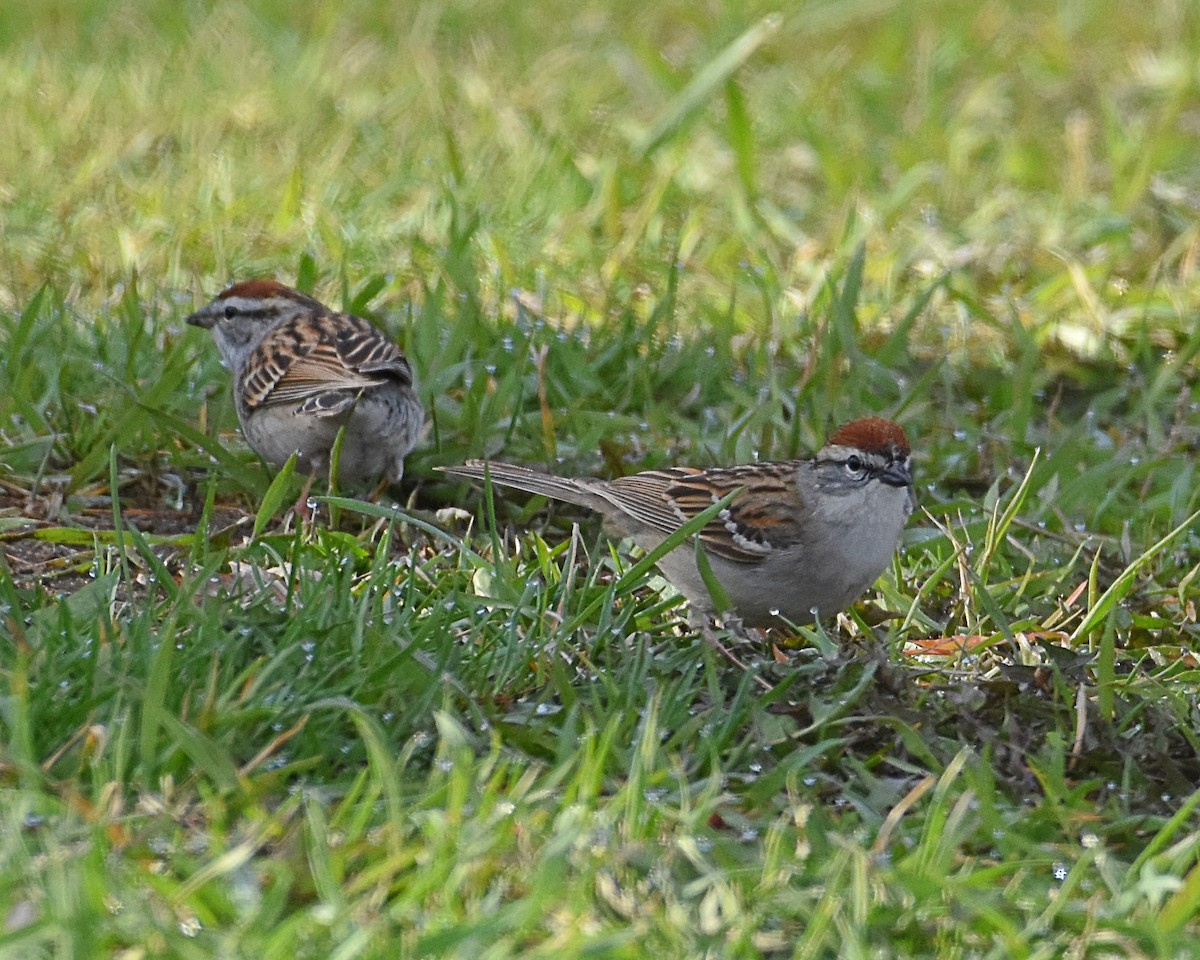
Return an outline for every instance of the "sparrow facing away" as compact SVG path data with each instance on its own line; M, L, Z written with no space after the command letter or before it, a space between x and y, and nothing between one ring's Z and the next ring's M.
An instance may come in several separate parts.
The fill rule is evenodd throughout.
M256 279L234 284L188 318L187 323L210 330L227 365L231 368L237 413L247 442L266 461L277 468L296 452L301 469L312 474L328 473L332 448L340 429L344 429L337 480L351 486L382 477L396 483L403 475L405 456L414 448L423 428L424 411L415 394L412 368L399 347L374 325L354 315L336 312L312 298L270 279Z

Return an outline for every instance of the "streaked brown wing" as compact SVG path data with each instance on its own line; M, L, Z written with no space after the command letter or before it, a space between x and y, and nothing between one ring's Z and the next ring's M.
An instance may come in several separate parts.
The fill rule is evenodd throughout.
M737 489L743 491L701 531L700 538L710 552L735 562L760 563L771 551L798 539L798 520L804 510L794 482L795 462L782 462L713 469L705 471L670 471L672 481L661 494L677 516L676 527ZM747 488L753 488L753 496L746 496Z
M340 315L338 324L329 324L315 337L300 337L293 324L282 326L268 334L258 346L247 365L243 385L244 402L248 410L278 404L292 404L332 391L355 391L381 384L392 378L411 385L411 368L399 348L369 323L355 317Z
M666 469L646 471L613 480L603 486L606 499L636 521L665 534L675 532L690 515L681 512L672 502L667 493L680 479L702 473L694 468L670 468Z
M345 322L340 328L337 340L337 350L341 360L347 369L360 374L372 374L398 380L407 385L412 384L412 368L400 348L376 327L358 317L343 315Z

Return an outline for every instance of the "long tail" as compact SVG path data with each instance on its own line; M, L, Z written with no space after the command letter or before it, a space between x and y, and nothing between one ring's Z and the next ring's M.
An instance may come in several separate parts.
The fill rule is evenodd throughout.
M611 506L609 500L593 488L604 482L590 478L568 478L556 476L521 466L478 460L470 460L460 466L436 468L446 473L483 481L489 475L493 483L579 505L602 512Z

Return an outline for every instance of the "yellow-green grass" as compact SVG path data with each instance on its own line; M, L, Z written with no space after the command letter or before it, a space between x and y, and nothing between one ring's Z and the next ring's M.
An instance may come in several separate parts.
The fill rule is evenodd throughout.
M1185 3L689 3L19 3L0 9L0 545L0 957L926 957L1191 956L1200 924L1196 627L1200 185L1200 15ZM449 481L432 467L484 454L580 474L799 455L841 420L874 412L899 418L915 442L921 505L900 555L864 605L796 637L720 636L729 656L688 627L677 599L578 513ZM401 341L418 371L432 426L391 506L320 496L315 524L284 520L299 478L273 478L243 447L214 344L181 318L231 279L268 274L375 318Z

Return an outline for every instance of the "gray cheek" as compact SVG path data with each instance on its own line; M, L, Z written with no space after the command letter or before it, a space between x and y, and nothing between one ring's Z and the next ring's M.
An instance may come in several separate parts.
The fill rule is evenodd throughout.
M254 341L249 331L242 327L232 326L228 327L220 326L214 329L214 338L220 352L227 366L238 371L254 347Z

